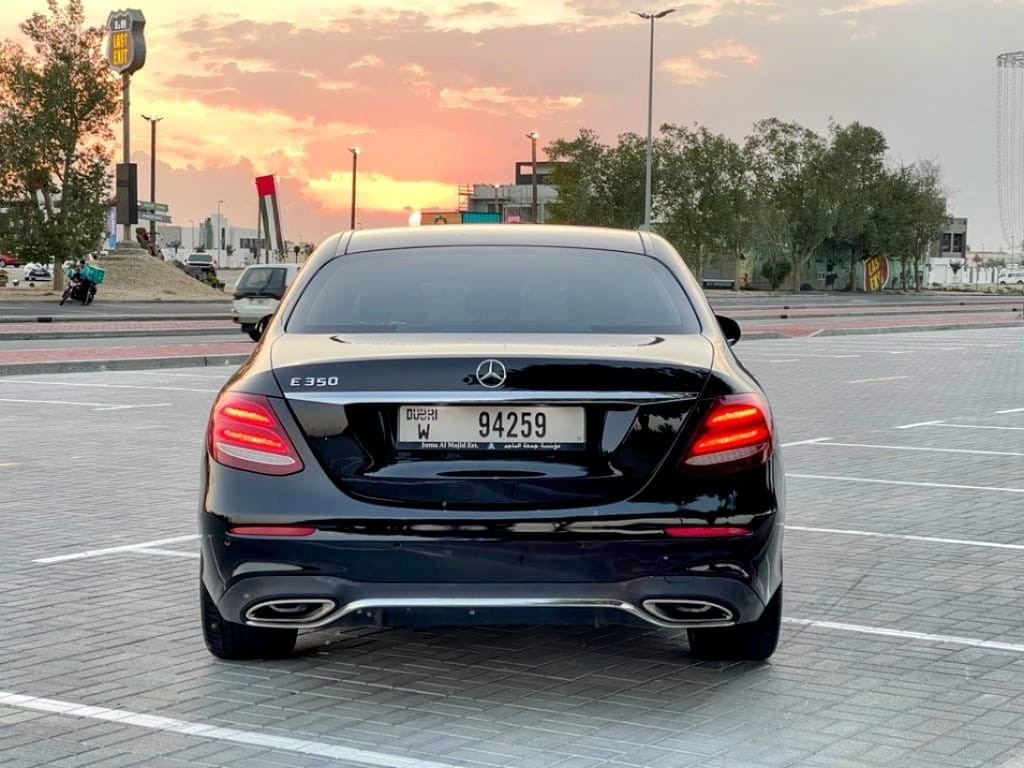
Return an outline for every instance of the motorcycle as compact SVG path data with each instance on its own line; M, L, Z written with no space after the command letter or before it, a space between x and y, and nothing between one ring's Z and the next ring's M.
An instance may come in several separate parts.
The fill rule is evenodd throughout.
M79 302L83 305L91 304L96 295L96 286L94 282L78 277L71 277L63 293L60 303L62 305L70 299Z
M96 294L97 286L103 282L105 274L103 269L91 264L85 265L76 271L70 264L65 267L68 284L63 293L60 304L62 305L70 299L79 302L83 305L91 304Z

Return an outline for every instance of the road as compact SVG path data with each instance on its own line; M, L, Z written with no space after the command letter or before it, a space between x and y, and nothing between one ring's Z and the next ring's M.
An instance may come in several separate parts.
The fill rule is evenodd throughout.
M1009 768L1024 764L1024 597L1019 586L1024 550L1024 392L1024 330L991 330L741 342L736 351L764 383L774 405L789 472L784 639L771 664L703 663L688 657L681 632L611 628L347 629L304 635L296 658L272 663L223 663L206 655L197 624L197 463L210 404L228 369L88 373L0 379L0 564L5 588L0 597L0 766L335 766L341 768L674 768L871 768Z

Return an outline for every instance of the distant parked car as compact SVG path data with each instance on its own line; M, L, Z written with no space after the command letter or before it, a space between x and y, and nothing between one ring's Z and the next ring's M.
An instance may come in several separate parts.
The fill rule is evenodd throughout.
M1024 269L1015 268L1001 272L998 278L998 284L1003 286L1008 285L1024 285Z
M292 283L299 271L301 264L277 264L275 265L250 265L244 270L235 287L232 311L234 322L239 323L243 333L247 333L253 341L259 341L269 320L274 313L287 287Z
M20 260L15 256L11 254L0 254L0 267L19 267L21 264Z
M215 270L217 266L215 259L211 254L203 253L191 253L185 258L184 262L187 266L194 267L207 271Z
M37 264L26 267L24 273L24 280L27 282L44 282L53 280L53 275L50 270Z

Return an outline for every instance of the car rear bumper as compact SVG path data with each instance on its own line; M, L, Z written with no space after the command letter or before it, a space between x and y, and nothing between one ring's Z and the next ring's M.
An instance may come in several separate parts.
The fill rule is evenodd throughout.
M364 535L322 531L307 537L255 537L231 535L219 518L203 513L203 583L226 620L257 626L277 626L312 629L345 623L409 624L428 618L432 624L501 623L592 623L596 612L607 623L644 623L661 627L724 626L757 620L781 582L782 531L776 515L768 516L753 534L740 538L695 541L672 539L555 540ZM311 606L297 622L276 613L276 602ZM663 601L686 601L666 608Z
M426 620L436 624L497 623L527 623L592 622L597 614L607 623L646 624L668 628L721 627L758 619L765 606L752 589L735 580L691 577L670 581L666 578L650 577L615 583L384 583L356 582L334 576L262 575L239 579L215 601L225 619L253 626L305 629L315 629L345 623L403 624ZM309 606L298 620L291 611L300 606Z

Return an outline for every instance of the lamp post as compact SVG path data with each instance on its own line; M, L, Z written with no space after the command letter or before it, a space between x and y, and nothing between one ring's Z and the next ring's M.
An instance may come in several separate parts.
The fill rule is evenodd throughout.
M224 201L222 200L218 200L217 215L217 233L216 231L215 236L217 247L217 266L220 267L221 251L221 230L222 226L221 207Z
M538 203L537 180L537 171L536 167L537 159L537 142L539 135L535 130L525 135L531 140L531 169L532 191L532 219L533 223L538 223Z
M499 199L499 186L496 182L493 186L494 188L494 201L495 211L498 216L498 222L501 223L503 218L501 214Z
M637 16L650 22L649 94L648 103L648 113L646 155L645 190L644 207L644 229L649 231L651 227L652 191L653 121L653 85L654 63L654 22L672 13L676 9L672 8L657 13L631 12Z
M142 115L143 119L147 120L151 126L151 154L150 200L154 206L152 214L156 215L156 185L155 181L156 167L156 124L164 118L154 115ZM156 249L156 223L155 218L150 220L150 240L153 248Z
M355 231L356 227L356 195L357 173L357 167L358 157L361 149L357 146L349 149L352 155L352 197L351 206L350 229Z
M190 220L190 252L195 252L195 227L194 220Z

